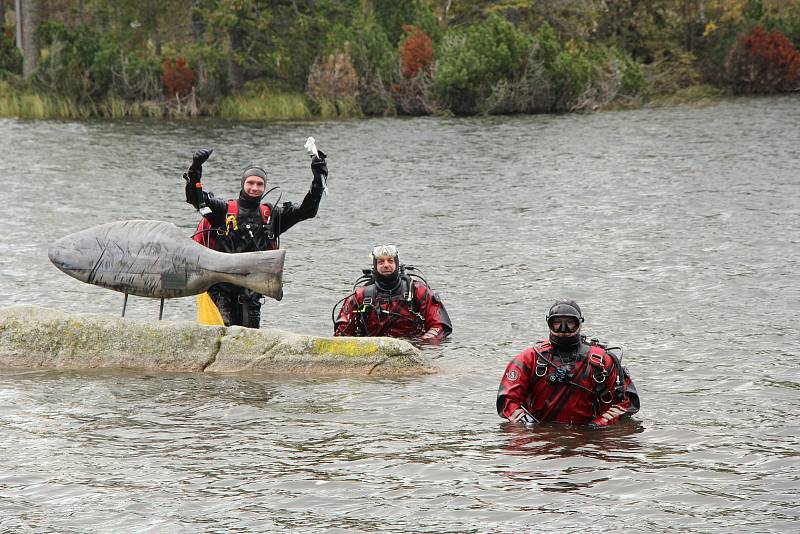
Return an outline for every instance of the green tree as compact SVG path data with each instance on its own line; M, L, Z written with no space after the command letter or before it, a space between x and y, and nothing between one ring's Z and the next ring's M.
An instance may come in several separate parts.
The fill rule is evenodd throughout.
M410 25L421 27L435 42L440 38L439 24L433 11L427 3L417 0L406 0L404 1L376 1L373 7L376 20L385 31L389 42L397 46L404 37L403 26Z
M522 67L531 43L531 37L517 30L508 22L497 15L492 15L483 23L470 26L464 30L452 29L445 35L436 55L438 59L434 76L433 89L452 111L459 113L473 113L483 101L491 95L492 89L500 80L511 80Z
M0 78L10 74L22 74L22 57L16 45L16 36L14 31L14 27L9 26L0 31Z
M55 22L41 24L39 30L43 45L47 47L49 53L36 73L34 81L37 86L47 92L61 95L74 100L79 104L99 101L109 96L115 96L129 100L141 100L156 99L161 96L160 66L157 62L141 60L136 54L123 52L114 40L86 26L71 28Z

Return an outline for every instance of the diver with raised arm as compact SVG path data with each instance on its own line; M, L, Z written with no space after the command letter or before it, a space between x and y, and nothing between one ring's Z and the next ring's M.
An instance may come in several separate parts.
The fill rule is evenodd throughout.
M196 208L203 216L194 238L198 242L220 252L237 253L279 249L280 235L300 221L316 217L328 174L325 153L315 150L311 159L312 183L301 204L286 202L279 206L262 201L266 193L267 172L261 166L250 166L241 174L239 195L237 199L222 200L203 190L201 181L203 165L212 153L211 149L202 149L195 152L191 165L183 176L186 181L186 201ZM218 283L209 288L208 293L218 308L225 326L238 325L253 328L260 328L262 295L251 290L227 283Z

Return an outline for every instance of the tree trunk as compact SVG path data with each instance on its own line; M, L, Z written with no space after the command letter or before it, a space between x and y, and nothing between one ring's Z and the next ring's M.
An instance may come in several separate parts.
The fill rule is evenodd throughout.
M239 91L243 85L243 68L235 54L243 48L243 36L238 26L230 29L228 34L229 38L229 46L227 62L228 70L228 76L229 88L232 93Z
M39 21L39 0L21 0L20 3L22 12L23 30L22 37L23 51L23 77L28 80L37 69L40 53L39 41L37 34L37 29Z
M201 14L197 10L200 6L200 0L192 0L191 23L192 35L194 43L201 43L205 32L205 24Z
M146 35L151 39L155 46L155 50L156 56L161 57L162 53L162 38L159 26L159 15L167 11L160 7L161 2L148 1L144 4L144 22Z

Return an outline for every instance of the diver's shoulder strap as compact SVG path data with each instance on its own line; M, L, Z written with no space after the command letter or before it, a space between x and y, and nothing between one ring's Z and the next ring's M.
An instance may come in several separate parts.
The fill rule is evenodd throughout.
M272 207L267 203L263 203L259 205L259 210L264 224L268 224L270 222ZM239 208L237 199L228 199L228 206L226 216L226 218L232 216L235 218L238 218L239 212Z
M377 287L375 283L372 283L364 286L363 299L363 304L365 305L372 306L375 301L378 292Z

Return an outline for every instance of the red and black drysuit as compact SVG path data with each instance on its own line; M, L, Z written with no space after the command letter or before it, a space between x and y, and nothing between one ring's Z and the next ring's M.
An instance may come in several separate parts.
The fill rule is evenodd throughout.
M381 336L407 338L416 338L423 342L435 344L440 342L452 332L452 325L448 314L438 295L424 283L406 276L401 276L396 288L388 291L381 289L378 284L373 283L357 288L354 293L345 299L334 325L334 336Z
M298 222L315 217L318 211L323 191L322 183L316 179L300 205L285 201L282 206L274 206L249 197L242 192L238 199L228 201L216 198L212 193L203 192L206 205L212 212L205 217L207 224L200 224L195 240L215 250L227 253L237 253L279 249L279 236ZM226 326L239 325L254 328L260 328L260 312L262 295L246 288L226 283L220 283L209 287L208 292L218 309ZM186 187L186 201L198 209L198 201L194 186L190 181Z
M638 393L630 377L620 363L618 357L596 341L588 342L582 336L580 343L570 351L556 350L550 341L541 341L517 355L507 366L500 385L497 400L497 411L500 416L508 418L522 406L534 419L534 423L547 422L574 424L587 424L593 427L604 427L617 422L620 418L630 416L637 412L640 406Z

